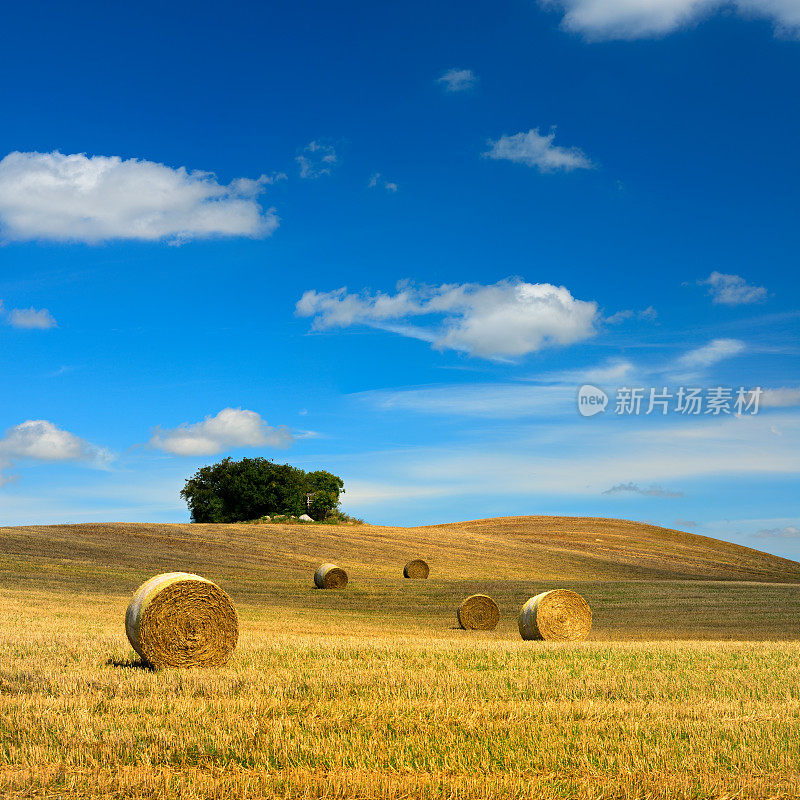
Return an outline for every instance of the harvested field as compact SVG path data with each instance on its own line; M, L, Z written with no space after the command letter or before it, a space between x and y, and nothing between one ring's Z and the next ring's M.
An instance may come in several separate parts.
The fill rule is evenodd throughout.
M3 530L0 534L0 796L11 798L158 800L321 797L457 800L564 799L797 798L800 784L800 583L786 581L798 565L751 551L721 548L720 564L703 561L714 545L696 541L703 570L757 570L761 581L661 579L597 579L575 574L575 541L564 561L521 534L478 534L468 550L485 536L495 538L492 577L444 560L427 581L409 581L399 576L417 530L377 553L362 546L371 527L305 531L352 574L346 592L321 592L312 587L309 573L320 561L299 534L283 538L298 545L295 562L280 548L279 537L257 544L247 525L222 528L111 525ZM125 639L124 616L132 591L155 572L183 567L208 577L232 596L239 616L240 642L224 668L151 671L144 669ZM594 620L587 641L559 643L520 640L516 622L523 602L540 591L562 585L518 575L518 563L501 549L505 535L518 556L546 559L591 605ZM465 596L480 591L497 600L502 618L494 631L460 631L452 613ZM662 547L689 569L692 538L644 538L633 536L633 551ZM129 535L138 545L121 547Z

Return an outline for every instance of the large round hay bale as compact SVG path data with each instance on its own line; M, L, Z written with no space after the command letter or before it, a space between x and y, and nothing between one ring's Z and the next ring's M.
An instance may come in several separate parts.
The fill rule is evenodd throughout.
M469 630L493 630L497 625L499 618L499 607L493 599L484 594L476 594L466 598L457 609L458 622L462 628Z
M314 577L314 581L317 588L324 589L342 589L347 585L348 577L346 571L331 563L324 563L316 571Z
M427 579L430 571L429 565L423 559L414 559L406 564L403 571L404 578L413 579Z
M541 593L531 598L523 605L519 618L519 631L524 640L572 641L584 639L589 633L592 622L592 614L589 604L580 594L566 589L557 589Z
M134 594L126 612L126 633L132 647L146 662L155 667L213 667L225 665L238 641L238 618L231 598L211 581L194 574L177 572L157 575L144 583Z

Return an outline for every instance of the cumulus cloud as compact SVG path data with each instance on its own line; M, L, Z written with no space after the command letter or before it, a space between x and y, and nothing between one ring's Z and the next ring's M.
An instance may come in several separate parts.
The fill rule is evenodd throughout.
M296 315L314 318L312 328L317 331L361 324L429 342L438 350L450 349L485 358L500 359L519 357L552 345L567 345L588 339L596 333L598 307L595 302L578 300L565 288L547 284L530 284L517 279L507 279L491 285L471 284L449 284L433 287L399 284L396 294L352 294L344 288L328 292L306 291L296 305ZM424 324L412 325L408 320L422 317Z
M12 309L9 313L7 321L9 325L16 328L23 329L38 329L42 330L57 327L57 322L48 309L36 309L32 307L27 309Z
M700 285L706 285L710 287L708 293L712 298L712 303L732 306L759 303L767 299L767 288L748 284L745 279L738 275L721 273L717 271L713 271L706 280L699 281Z
M683 497L685 493L665 489L659 485L653 485L647 488L643 488L634 482L616 484L602 493L605 495L630 494L637 494L647 496L670 498L676 498Z
M459 69L453 68L448 70L436 80L447 92L459 92L471 89L475 84L477 79L474 73L469 69Z
M0 441L0 469L5 469L19 461L57 462L62 461L83 462L96 466L103 466L111 460L111 454L108 450L96 446L68 431L59 428L52 422L45 420L28 420L7 430ZM11 479L0 476L0 486Z
M221 185L212 173L173 168L152 161L80 154L12 152L0 161L0 228L7 239L16 240L38 239L95 243L114 239L169 240L178 241L219 236L262 237L273 232L279 221L272 210L263 211L256 199L270 180L265 175L256 180L242 178Z
M315 141L311 141L296 158L300 172L300 177L306 179L312 179L331 174L332 169L338 162L337 154L332 146L319 143Z
M594 166L587 156L577 147L566 148L554 144L555 128L543 136L537 127L526 132L503 136L497 140L489 140L490 149L483 156L495 160L506 160L537 168L540 172L547 173L562 171L568 172L578 169L590 169Z
M712 13L732 9L744 16L763 18L771 21L779 35L794 36L800 35L800 5L794 0L540 0L542 5L563 10L562 26L568 30L582 34L591 39L632 39L662 36L694 22Z
M209 415L201 423L185 423L175 428L156 428L149 442L152 447L171 453L184 456L212 455L228 449L243 447L288 447L294 439L286 426L272 427L256 412L239 408L225 408L215 415Z

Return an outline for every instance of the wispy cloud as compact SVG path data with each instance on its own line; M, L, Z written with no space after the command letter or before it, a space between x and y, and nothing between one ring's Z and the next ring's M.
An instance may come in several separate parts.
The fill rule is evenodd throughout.
M300 177L304 179L314 179L326 175L330 175L334 166L338 163L338 157L333 146L315 141L311 141L296 158L299 168Z
M564 147L554 144L555 128L543 136L537 127L526 132L522 132L512 135L505 135L496 140L489 140L490 149L484 153L484 157L496 160L506 160L537 168L540 172L549 173L560 171L568 172L578 169L590 169L594 166L590 159L577 147Z
M214 415L207 416L203 421L196 423L185 423L171 429L159 427L155 429L149 443L152 447L181 456L212 455L232 448L265 446L282 448L290 445L294 439L286 426L273 427L267 424L259 414L253 411L239 408L226 408Z
M773 21L777 35L794 36L800 35L800 5L794 0L539 0L545 7L555 7L564 10L562 26L568 30L583 34L590 39L632 39L662 36L698 21L705 15L733 8L745 17L764 18Z
M484 384L430 386L417 388L369 391L353 395L353 398L383 411L401 411L442 416L481 417L497 419L516 419L535 416L575 415L575 386L542 386L523 383L488 383Z
M800 405L800 388L796 388L782 387L784 388L765 389L762 394L760 400L760 406L765 407L790 407Z
M800 527L794 526L787 526L782 528L762 529L756 532L755 536L766 538L779 538L796 539L800 538Z
M699 285L706 285L710 287L708 293L712 298L712 303L733 306L759 303L765 301L768 294L765 287L751 285L741 276L713 271L705 280L699 281Z
M270 180L265 175L255 180L240 178L226 185L219 183L212 173L186 170L144 160L77 154L12 152L0 161L0 231L9 240L49 240L94 243L118 239L163 240L179 241L220 236L262 237L271 234L279 224L273 209L264 211L256 200Z
M389 192L397 192L398 186L396 182L386 180L380 173L377 172L372 174L368 182L368 188L375 188L379 187L384 189Z
M623 310L615 313L605 318L604 323L614 325L633 319L644 321L652 321L657 319L658 313L652 305L646 308L638 311L630 310Z
M447 92L461 92L473 88L477 80L475 74L469 69L459 69L453 68L448 70L436 80Z
M665 489L659 485L651 485L650 487L644 488L632 482L617 484L601 493L605 495L632 494L637 494L645 496L669 498L677 498L685 496L683 492L676 491Z
M296 312L299 316L313 317L313 330L324 330L361 324L430 342L436 349L450 349L489 359L515 358L554 345L569 345L595 336L598 311L596 302L577 300L566 288L547 284L530 284L517 279L508 279L491 285L471 284L448 284L435 287L416 286L410 283L400 284L395 294L352 294L344 288L328 292L306 291L297 303ZM408 320L421 317L436 318L423 325L411 325Z
M745 342L735 339L719 338L713 340L707 344L687 352L678 358L675 363L676 367L680 369L693 369L710 367L725 359L738 355L746 350Z

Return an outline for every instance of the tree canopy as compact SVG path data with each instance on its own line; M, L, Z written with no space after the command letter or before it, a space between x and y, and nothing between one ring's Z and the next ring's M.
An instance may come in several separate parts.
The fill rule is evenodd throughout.
M227 458L215 464L201 468L187 480L180 494L188 505L193 523L226 523L253 520L268 515L282 514L297 515L308 513L315 519L323 519L329 512L338 507L340 494L344 492L344 481L332 473L322 470L308 472L287 464L277 464L266 458L241 458L237 461Z

